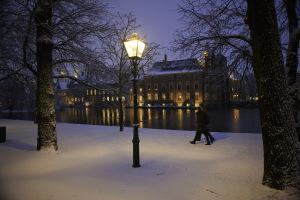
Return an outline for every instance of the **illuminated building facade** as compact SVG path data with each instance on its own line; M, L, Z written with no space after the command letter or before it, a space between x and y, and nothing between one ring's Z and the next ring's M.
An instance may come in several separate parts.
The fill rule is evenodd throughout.
M107 107L116 107L119 99L118 95L118 91L115 86L116 85L111 84L103 85L97 85L97 89L83 85L74 83L70 84L68 88L63 90L57 90L57 105L64 106L84 106ZM123 101L126 101L126 97L124 95L123 97Z
M206 106L221 106L227 103L227 65L226 58L222 55L217 55L211 54L206 57L205 65L201 65L197 59L190 59L170 61L165 60L161 62L156 62L143 78L142 80L139 80L138 89L138 102L139 106L152 107L197 107L204 101ZM133 102L132 90L130 90L129 102L131 106Z

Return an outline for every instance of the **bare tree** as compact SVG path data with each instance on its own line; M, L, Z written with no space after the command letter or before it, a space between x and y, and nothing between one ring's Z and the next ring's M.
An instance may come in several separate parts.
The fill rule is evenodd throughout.
M176 33L176 39L174 45L175 50L194 55L199 55L208 45L212 48L220 49L229 59L229 67L233 70L241 72L246 71L248 67L252 66L254 70L258 91L260 106L261 120L264 148L264 172L263 183L271 187L279 189L297 185L297 181L299 170L296 157L296 144L295 125L292 119L289 97L286 90L287 85L282 54L281 51L285 49L285 44L280 43L280 34L284 34L288 22L290 27L289 36L290 43L287 52L287 64L288 68L292 68L290 82L294 84L296 74L297 62L296 57L298 49L298 39L294 37L297 32L298 23L295 17L296 1L285 1L288 15L292 15L287 20L284 11L282 1L276 1L276 7L274 1L249 1L237 0L215 1L208 0L204 1L192 0L184 0L184 4L180 6L179 10L182 14L182 19L185 23L185 27ZM280 28L277 27L277 20L280 22ZM245 24L245 18L249 25L251 29ZM279 19L277 19L276 13L277 8ZM296 94L294 89L292 96Z
M57 150L56 121L55 116L54 93L52 71L53 73L52 62L53 39L52 24L52 16L53 2L50 0L37 0L37 6L35 12L36 36L36 50L37 72L37 105L38 127L38 131L37 150L52 149Z
M247 18L246 22L249 26L251 34L253 53L253 66L256 78L260 100L260 110L264 149L264 171L263 184L267 185L273 188L280 189L284 189L288 187L299 187L299 167L297 161L296 151L297 145L295 125L293 118L291 105L289 98L284 70L284 66L276 15L274 1L266 0L247 0L248 5Z
M299 5L299 1L295 0L283 0L286 12L287 17L288 31L288 46L286 58L287 78L287 80L289 88L289 95L290 93L293 109L293 113L296 125L297 123L298 125L298 118L297 107L299 103L298 94L297 79L296 81L298 62L298 54L300 35L300 29L298 20L299 14L299 7L298 10Z
M179 12L182 16L181 19L184 24L184 26L175 33L175 38L173 46L175 51L179 51L186 54L200 58L207 49L215 49L227 56L229 62L228 65L230 73L237 72L250 71L248 62L251 62L251 47L249 35L249 31L245 25L244 21L246 14L246 10L245 1L241 0L236 0L214 1L209 0L205 1L191 0L184 0L182 4L179 7Z
M137 31L140 26L137 21L134 15L130 13L128 14L122 15L119 13L117 13L112 22L112 29L110 32L110 34L102 44L100 53L104 62L104 64L107 70L112 76L113 82L118 83L118 93L119 113L119 117L120 131L123 131L124 122L123 121L123 115L124 111L123 98L122 98L126 91L124 90L130 81L132 73L130 63L123 43L132 33ZM157 55L158 45L153 43L147 43L146 48L139 66L140 72L143 73L146 68L153 63L156 55Z
M178 30L175 35L174 50L183 52L190 55L199 57L203 51L207 48L217 49L227 56L229 61L228 65L230 74L237 74L241 79L253 73L251 66L252 59L250 33L248 28L243 21L246 17L246 2L243 0L235 0L215 1L207 0L203 1L195 0L184 0L178 11L183 15L181 19L185 24L182 29ZM298 20L299 14L299 1L295 0L277 0L275 4L278 17L279 29L281 36L281 46L286 59L285 61L287 70L287 76L289 89L294 111L294 117L297 124L298 121L297 116L298 92L296 84L296 78L298 63L298 55L300 31Z
M103 33L109 29L104 19L106 9L106 5L102 1L86 0L58 0L54 1L50 0L15 0L9 1L1 2L1 15L0 24L4 27L0 32L2 37L0 49L1 53L0 61L1 69L0 81L13 77L31 77L31 81L37 82L37 88L38 128L38 140L37 149L57 148L55 124L55 117L53 81L53 73L61 69L84 68L93 69L98 63L97 56L94 51L96 43L91 42L98 38L104 38ZM68 73L67 77L77 78L69 75Z

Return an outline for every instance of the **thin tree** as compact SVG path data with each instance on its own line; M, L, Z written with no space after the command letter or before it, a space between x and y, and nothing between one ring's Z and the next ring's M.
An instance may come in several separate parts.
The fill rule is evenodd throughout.
M123 131L124 127L124 122L123 118L124 110L124 102L123 97L126 93L126 87L127 89L131 78L131 68L127 53L123 43L132 33L137 31L140 27L134 15L131 13L123 15L118 12L114 17L112 21L111 29L110 34L106 39L102 41L102 45L100 50L100 54L103 60L105 66L113 81L117 83L118 87L118 91L119 123L120 131ZM146 67L150 66L154 61L159 46L154 43L147 42L146 48L139 66L139 70L143 73Z

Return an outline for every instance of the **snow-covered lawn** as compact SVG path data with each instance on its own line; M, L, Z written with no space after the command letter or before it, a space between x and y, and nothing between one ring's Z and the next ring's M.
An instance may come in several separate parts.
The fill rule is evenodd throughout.
M118 127L99 126L58 123L57 128L59 148L59 152L39 152L35 150L37 127L31 121L11 120L0 119L0 125L7 125L7 143L0 143L0 200L7 200L128 200L202 200L219 199L226 200L287 199L286 193L273 190L261 185L263 170L263 160L261 134L213 133L217 141L211 146L204 145L204 141L195 145L188 143L195 136L193 131L162 130L156 129L140 129L140 148L141 168L132 168L132 129L127 127L123 133L118 132Z

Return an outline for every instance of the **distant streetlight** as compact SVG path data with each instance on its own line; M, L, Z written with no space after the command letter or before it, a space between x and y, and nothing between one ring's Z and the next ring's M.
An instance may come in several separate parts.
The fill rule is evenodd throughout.
M140 167L139 150L139 141L140 143L138 132L138 125L139 127L138 120L138 112L137 91L137 86L138 64L142 57L142 54L145 48L145 43L138 37L137 33L133 33L129 39L124 42L124 45L126 49L129 58L132 66L133 66L132 70L133 78L133 92L134 114L133 135L133 141L132 139L133 145L133 163L132 167L136 168Z

